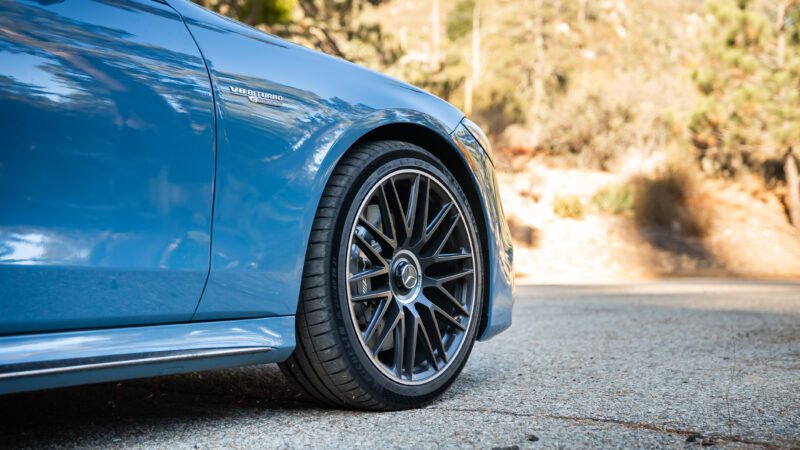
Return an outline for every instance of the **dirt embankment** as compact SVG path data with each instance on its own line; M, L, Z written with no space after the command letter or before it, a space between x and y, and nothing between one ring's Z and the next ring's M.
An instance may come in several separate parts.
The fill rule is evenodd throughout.
M596 171L551 168L531 163L523 172L499 174L503 199L515 242L515 266L520 281L550 283L568 283L636 280L675 276L702 276L800 279L800 235L787 221L782 205L775 195L765 191L723 181L703 180L698 183L706 228L701 236L689 236L669 227L643 226L631 213L611 214L598 211L592 204L592 196L604 186L626 183L630 179L623 175ZM583 211L580 218L565 218L555 212L554 204L565 197L580 200Z

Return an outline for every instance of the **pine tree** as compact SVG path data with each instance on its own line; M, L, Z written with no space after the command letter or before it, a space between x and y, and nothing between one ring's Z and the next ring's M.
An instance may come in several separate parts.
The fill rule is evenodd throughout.
M691 121L690 128L703 167L706 171L731 175L743 170L765 170L769 162L786 161L784 171L797 171L791 150L800 143L800 7L797 0L708 0L706 4L710 19L708 38L703 47L702 65L695 70L694 81L703 95ZM797 173L785 173L787 181L797 180ZM789 186L793 199L799 186ZM790 210L800 209L800 205L789 204ZM792 216L799 217L800 212L792 211Z

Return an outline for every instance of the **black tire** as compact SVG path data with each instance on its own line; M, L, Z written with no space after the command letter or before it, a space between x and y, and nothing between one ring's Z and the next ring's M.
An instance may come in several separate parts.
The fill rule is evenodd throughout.
M282 371L314 400L337 407L376 410L397 410L422 406L436 399L448 389L465 365L477 335L483 303L483 259L475 218L465 195L453 176L441 162L422 148L399 140L364 143L350 150L336 167L322 194L308 244L296 321L296 350L286 362L280 364ZM453 227L462 227L469 231L460 236L468 236L472 258L469 266L474 270L472 284L454 288L461 299L472 295L471 313L458 320L464 328L443 324L434 311L429 313L437 333L443 336L434 350L428 333L423 337L429 341L423 350L417 350L418 326L424 328L423 319L415 315L397 326L399 335L382 326L400 342L396 376L387 373L378 357L368 354L366 342L351 308L349 282L350 273L345 267L352 263L352 242L362 204L378 182L409 169L425 176L426 189L446 187L463 217L462 225L451 225L451 231L439 239L445 241L452 238ZM404 347L408 343L406 322L413 323L413 345ZM425 213L421 223L427 232L435 219ZM426 370L430 379L413 382L416 372ZM421 266L417 292L422 292L425 268ZM386 337L377 344L375 352L383 355ZM444 244L439 245L435 257L453 256L441 253ZM425 194L425 211L434 194ZM387 279L398 280L391 270L386 273ZM443 344L453 332L450 348ZM399 232L392 228L396 244ZM404 365L402 355L411 355ZM403 305L397 304L400 311L405 311ZM438 369L437 358L444 366ZM416 217L409 215L412 225ZM414 194L409 192L409 203Z

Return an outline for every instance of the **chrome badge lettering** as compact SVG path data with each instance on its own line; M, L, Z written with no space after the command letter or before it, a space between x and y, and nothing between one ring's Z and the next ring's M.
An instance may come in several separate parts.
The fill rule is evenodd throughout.
M243 88L235 86L229 86L231 93L235 95L247 97L251 103L255 103L278 107L283 106L283 97L279 95L273 94L266 92Z

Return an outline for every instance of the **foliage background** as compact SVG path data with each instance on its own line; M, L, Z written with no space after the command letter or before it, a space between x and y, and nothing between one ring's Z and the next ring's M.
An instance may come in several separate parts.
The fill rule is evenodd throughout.
M595 213L627 218L639 229L661 229L674 235L697 238L712 235L730 212L714 212L726 190L737 188L763 204L779 205L771 209L781 222L800 228L800 184L795 156L800 138L800 3L796 0L319 0L196 0L204 6L279 36L364 65L428 89L462 109L488 132L497 150L502 181L528 202L520 208L532 210L544 203L561 219L580 220ZM535 172L543 166L559 170L583 170L614 182L583 195L537 194ZM736 208L752 212L758 205L742 200ZM523 231L522 245L532 246L530 229Z

